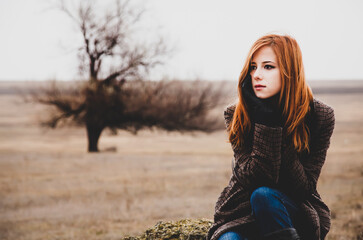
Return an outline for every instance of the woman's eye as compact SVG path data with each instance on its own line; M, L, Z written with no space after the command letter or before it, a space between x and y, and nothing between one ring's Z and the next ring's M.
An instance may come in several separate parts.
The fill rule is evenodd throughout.
M276 68L274 66L270 65L265 65L265 69L271 69Z
M255 66L250 66L250 70L256 70L257 67Z

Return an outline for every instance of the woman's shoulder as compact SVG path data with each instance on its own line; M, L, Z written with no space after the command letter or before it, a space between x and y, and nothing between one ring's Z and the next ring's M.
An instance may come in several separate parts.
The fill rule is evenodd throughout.
M232 103L228 105L227 105L224 110L224 114L225 116L228 115L233 115L236 107L237 103Z
M315 124L319 126L324 125L329 125L334 126L335 122L335 118L334 109L330 106L321 101L321 100L314 98L312 104L312 109L314 117L313 117L315 121ZM227 105L224 110L224 117L227 122L228 122L232 119L237 103L232 103L228 105Z
M236 108L237 103L232 103L228 105L227 105L224 110L224 117L226 122L229 123L233 117L234 112Z
M313 110L315 117L316 120L319 125L322 124L334 124L335 119L334 110L332 107L315 98L313 100Z
M228 129L229 125L232 120L234 112L236 107L236 103L232 103L234 104L229 104L226 108L225 106L224 112L224 116L226 128Z

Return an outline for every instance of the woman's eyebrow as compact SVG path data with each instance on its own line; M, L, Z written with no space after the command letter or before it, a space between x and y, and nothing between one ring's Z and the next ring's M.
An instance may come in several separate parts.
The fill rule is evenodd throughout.
M274 62L269 60L267 61L263 61L262 63L264 64L268 63L272 63L277 64ZM251 64L256 64L256 62L251 62Z

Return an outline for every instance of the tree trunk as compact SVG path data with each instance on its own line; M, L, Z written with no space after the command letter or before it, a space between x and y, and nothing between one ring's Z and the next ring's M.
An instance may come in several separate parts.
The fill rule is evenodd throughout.
M88 140L88 152L99 152L98 147L98 141L102 132L104 128L100 126L92 125L88 124L86 125Z

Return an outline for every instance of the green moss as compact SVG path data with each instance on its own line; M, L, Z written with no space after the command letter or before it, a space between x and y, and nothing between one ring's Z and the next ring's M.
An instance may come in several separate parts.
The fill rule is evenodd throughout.
M162 240L205 240L207 233L209 229L212 225L212 221L205 219L192 220L190 219L182 219L184 220L165 222L158 222L155 226L148 229L141 235L136 237L126 237L121 240L157 240L155 239Z

